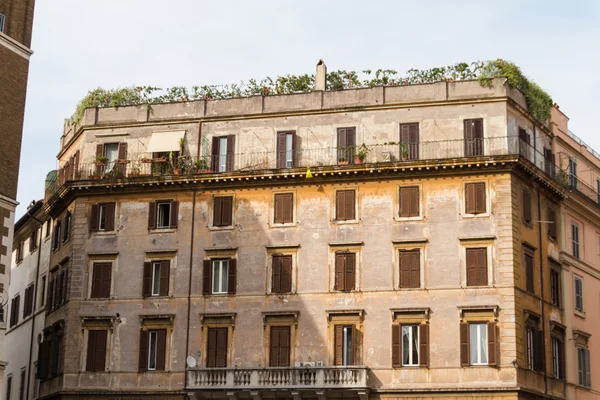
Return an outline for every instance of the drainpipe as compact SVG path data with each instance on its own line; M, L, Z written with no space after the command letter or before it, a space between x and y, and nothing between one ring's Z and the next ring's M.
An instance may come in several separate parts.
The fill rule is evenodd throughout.
M39 270L41 257L42 247L43 225L44 223L35 217L29 214L29 209L26 214L35 220L40 223L40 229L38 245L38 253L35 276L35 280L33 302L33 311L31 323L31 330L29 350L27 373L27 383L26 394L25 399L29 399L29 395L31 376L32 355L33 351L35 326L36 314L36 304L37 294L39 286Z
M548 393L548 386L546 364L546 341L545 343L546 336L545 315L544 292L544 277L543 258L542 250L543 252L542 241L543 236L542 233L541 200L541 187L538 186L537 206L538 210L538 225L539 247L540 283L540 294L541 316L541 324L543 336L542 347L542 359L544 379L544 392L546 396Z
M194 240L194 232L196 199L198 190L195 188L193 195L193 202L192 211L191 226L190 249L189 275L188 282L188 291L187 318L186 341L185 355L186 359L185 368L184 386L184 390L186 390L188 386L187 362L187 358L189 351L190 326L191 310L191 299L192 277L193 268Z

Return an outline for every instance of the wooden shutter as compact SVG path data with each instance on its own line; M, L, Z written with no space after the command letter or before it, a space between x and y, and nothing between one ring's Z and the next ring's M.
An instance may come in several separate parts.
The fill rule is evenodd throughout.
M410 206L409 217L418 217L420 213L420 211L419 186L417 186L409 188L409 202Z
M335 258L335 290L345 290L344 277L345 279L344 268L344 253L336 253Z
M291 193L287 193L285 194L281 194L282 198L283 212L282 211L283 220L282 218L283 223L293 223L293 194Z
M105 218L105 231L114 231L115 229L115 211L116 205L113 201L113 203L108 203L104 204L105 208L106 217Z
M125 142L123 142L118 144L118 159L121 160L127 160L127 143Z
M345 209L346 217L347 220L355 220L355 191L353 190L347 190L346 193L345 199L346 203Z
M235 259L231 259L229 260L228 261L228 293L230 294L234 294L236 293L236 289L237 281L236 283L237 260Z
M98 231L99 227L98 222L99 224L99 204L92 204L91 208L90 219L90 223L89 221L90 227L90 231L93 232Z
M279 223L284 223L284 207L283 202L284 204L284 199L282 194L276 194L275 197L274 218L274 223L278 224Z
M223 226L222 217L223 197L214 197L213 200L213 226Z
M339 128L337 131L337 146L339 151L338 154L341 150L342 157L346 158L345 157L345 152L346 148L348 145L346 139L347 139L346 130L345 128Z
M203 295L208 295L212 293L211 281L212 269L212 263L210 259L208 260L204 260L203 263Z
M216 367L223 368L227 367L227 350L228 332L228 328L217 328L217 333L216 337L217 341L216 350Z
M476 187L474 183L466 183L465 186L465 212L468 214L476 214Z
M548 235L552 238L556 239L557 237L557 225L556 212L554 208L550 206L549 205L547 209L548 229Z
M283 256L277 255L272 256L272 292L277 293L282 291L281 287L282 265L282 260Z
M401 366L401 325L392 325L392 367L396 368Z
M356 262L354 253L345 253L344 256L344 271L345 275L344 282L345 290L349 291L350 290L354 290L356 285Z
M280 348L279 340L279 336L278 327L271 326L270 331L270 338L269 361L269 367L279 367L279 346Z
M104 156L104 145L102 144L97 144L96 151L96 160ZM105 166L98 164L95 165L96 175L101 175L103 171L103 167Z
M278 132L277 135L277 168L285 168L286 166L286 140L287 132Z
M168 296L169 292L170 272L170 261L161 261L160 272L159 295L161 296Z
M281 284L280 288L281 292L287 293L292 291L292 257L293 256L290 255L281 257Z
M296 132L294 131L291 132L292 138L292 165L293 167L297 167L297 148L298 144L297 143L297 139Z
M231 226L233 221L232 222L232 217L233 209L232 211L233 202L233 198L232 196L222 197L222 217L221 221L222 225L220 226Z
M488 286L488 279L487 256L487 248L480 248L476 249L477 259L477 285L482 286Z
M334 328L334 365L339 366L343 365L343 349L344 351L343 344L344 346L343 339L343 331L344 325L335 325Z
M496 366L498 363L498 345L499 345L498 341L496 323L494 322L488 322L487 325L488 349L488 365L492 366Z
M148 222L148 229L156 229L156 225L157 221L156 212L157 206L156 202L151 202L149 203Z
M526 254L525 256L526 278L526 288L528 292L534 293L535 291L534 278L534 263L533 258L530 254Z
M584 349L585 359L585 385L589 387L591 387L591 371L590 350L588 349Z
M409 287L410 279L410 255L408 251L400 250L399 254L400 256L400 274L399 287L402 288Z
M110 296L111 277L112 269L112 263L94 263L93 266L92 277L92 281L91 298L109 298Z
M478 283L477 273L478 271L477 264L478 258L477 249L466 249L466 268L467 282L467 286L476 286Z
M543 330L539 329L534 329L534 370L541 372L545 371L545 357L544 350L545 346L544 340L545 342L544 334Z
M474 184L475 186L475 209L476 209L475 213L479 214L481 213L485 213L486 211L486 198L485 183L479 183Z
M50 311L54 309L54 303L53 305L54 300L55 282L56 278L55 277L51 277L49 281L48 287L47 302L47 306Z
M229 172L234 170L235 164L235 137L234 135L230 135L228 136L227 137L227 166L226 170Z
M143 297L147 297L151 296L152 292L152 262L144 262L143 271Z
M346 205L345 197L346 193L345 191L337 191L336 194L336 220L340 221L347 220L346 213L345 209Z
M212 140L211 154L212 156L212 168L211 166L212 171L217 172L219 171L219 157L220 151L219 147L220 139L219 137L213 137Z
M149 332L142 328L140 331L139 355L139 371L146 371L148 368L148 340Z
M270 367L285 367L290 365L290 326L271 326L270 331Z
M170 205L170 228L174 229L178 227L178 218L179 214L178 205L178 201L172 201Z
M420 324L419 327L419 365L422 367L429 367L429 341L430 343L429 334L429 324Z
M410 282L409 287L414 288L420 288L420 250L414 250L410 252Z
M220 328L208 328L207 347L207 365L206 363L207 368L213 368L217 366L216 357L217 359L217 330Z
M156 364L156 370L165 371L166 358L167 354L166 353L166 329L160 329L156 330L157 336L157 341Z
M50 347L50 341L44 340L39 347L38 361L37 378L40 379L45 379L48 377L49 369Z
M523 218L525 222L530 223L532 220L531 199L531 195L529 191L527 190L523 190Z
M470 360L469 337L469 323L460 323L460 351L461 367L470 366Z
M101 288L103 297L108 298L110 297L111 282L112 268L112 264L110 263L104 263L102 270L101 284Z
M96 333L95 344L94 367L95 371L104 371L105 369L106 356L107 336L107 330L97 330Z

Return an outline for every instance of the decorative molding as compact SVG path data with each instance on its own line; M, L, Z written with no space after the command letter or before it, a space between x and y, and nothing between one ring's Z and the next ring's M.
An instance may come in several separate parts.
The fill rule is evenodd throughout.
M149 314L145 315L139 315L140 321L142 325L149 322L162 322L172 324L174 320L175 316L175 314Z
M472 236L458 237L458 240L462 242L471 241L491 241L496 239L498 238L494 235L482 235L478 236Z
M128 136L131 134L129 133L121 133L111 132L105 133L99 132L101 133L94 133L95 137L99 138L106 137Z
M499 310L499 307L496 305L475 305L471 306L459 306L457 307L459 311L459 317L460 321L463 321L465 312L474 311L492 311L494 316L494 318L497 322Z
M0 32L0 44L29 61L30 57L33 53L33 51L19 42L2 32Z
M205 248L204 251L208 253L211 252L215 252L230 251L232 252L237 251L238 247L237 246L235 247L219 247Z
M298 318L300 311L265 311L263 312L262 313L263 323L263 327L266 327L268 317L269 318L275 318L292 317L293 319L294 324L297 328L298 322Z
M329 245L331 247L352 247L363 246L364 244L364 242L360 241L362 242L330 242Z
M269 245L265 246L267 250L286 249L299 248L302 246L299 244L286 244L282 245Z
M222 319L224 320L229 319L229 323L233 325L235 321L237 315L236 311L232 313L200 313L200 321L201 325L205 325L205 319L209 318Z
M392 320L396 319L397 314L409 314L424 315L425 319L429 320L430 311L431 311L429 307L421 308L417 308L410 307L406 308L390 308L390 310L392 314Z
M402 239L392 240L393 245L413 244L421 244L428 243L428 239L426 238L419 238L415 239Z

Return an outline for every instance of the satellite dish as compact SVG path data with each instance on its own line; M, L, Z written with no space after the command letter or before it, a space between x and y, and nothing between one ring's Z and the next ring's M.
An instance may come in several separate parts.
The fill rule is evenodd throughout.
M193 368L197 365L196 360L193 356L188 356L186 360L187 365L189 368Z

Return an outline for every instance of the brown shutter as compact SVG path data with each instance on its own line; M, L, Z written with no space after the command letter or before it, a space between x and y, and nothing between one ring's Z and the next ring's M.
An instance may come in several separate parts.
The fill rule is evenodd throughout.
M347 220L345 208L346 204L345 197L345 191L337 191L336 194L336 220L340 221Z
M475 195L476 203L475 207L476 209L476 213L485 213L486 211L486 198L485 183L476 183L475 186L476 191Z
M556 212L554 208L550 206L549 205L547 211L548 219L548 235L552 238L556 239L557 237L557 227Z
M230 134L227 138L227 171L229 172L234 170L235 164L235 136Z
M467 282L467 286L476 286L478 282L477 275L477 262L478 258L477 253L477 249L466 249L466 266Z
M104 145L102 144L97 144L96 153L96 160L104 156ZM95 168L96 172L96 175L101 175L103 171L103 166L98 164L97 163Z
M160 296L168 296L169 292L170 270L170 261L162 261L160 268L160 279L159 292Z
M419 160L419 123L414 123L409 125L409 160Z
M429 367L429 324L420 324L419 327L419 365L422 367Z
M590 350L588 349L584 349L585 359L585 371L586 369L585 380L586 386L590 387L592 385L591 376L591 369Z
M214 197L213 200L213 226L223 226L222 219L222 203L223 197Z
M344 325L334 325L334 365L341 366L343 362L343 331Z
M353 190L348 190L345 197L346 205L345 207L346 217L347 220L354 220L356 219L355 212L355 191Z
M468 183L466 184L465 185L465 212L468 214L475 214L476 212L476 191L475 184L473 183Z
M227 367L227 344L228 328L217 328L216 341L216 367L223 368Z
M411 188L410 189L410 217L418 217L420 213L419 189L419 188L420 187L416 186Z
M290 329L289 325L284 327L279 327L278 332L279 330L279 366L284 367L288 367L290 364Z
M144 262L143 273L143 297L147 297L151 296L152 290L152 263L150 262Z
M232 196L222 197L222 221L221 219L222 226L231 226L233 221L232 222L233 206L233 198Z
M340 253L336 253L335 258L335 290L345 290L344 279L344 254Z
M539 330L535 329L534 332L534 368L536 371L543 372L545 371L545 367L544 363L545 359L544 350L545 346L544 345L544 334L543 330Z
M292 292L292 256L282 256L281 259L281 286L280 288L282 292Z
M286 153L285 155L286 147L286 137L287 133L285 132L278 132L277 135L277 168L285 168L286 164L285 162L286 160Z
M344 282L345 286L345 290L349 291L350 290L354 290L356 286L356 261L354 253L346 253L344 258L345 258L344 267L345 265L345 277Z
M236 280L237 260L235 259L230 259L228 262L228 293L231 294L235 294L236 292L236 288L237 284Z
M399 193L399 217L408 217L410 213L410 201L409 197L408 188L406 187L401 187Z
M271 326L270 331L270 338L269 361L269 367L275 367L279 366L279 336L278 327Z
M39 349L38 360L37 379L47 379L49 371L50 347L50 342L46 340L40 344Z
M207 295L211 294L212 291L211 282L212 269L211 260L204 260L203 263L203 295Z
M470 361L469 338L469 323L460 323L460 351L461 367L470 366Z
M207 347L207 365L206 363L207 368L213 368L217 366L217 332L218 328L208 328Z
M107 298L111 297L110 296L111 281L112 269L112 264L110 263L104 263L102 269L101 281L101 285L102 297Z
M105 226L105 231L114 231L115 229L115 210L116 204L114 203L106 203L105 206L106 217Z
M420 288L420 250L410 251L410 283L409 287L414 288Z
M404 251L400 250L400 273L399 288L405 288L410 287L411 258L409 251Z
M219 145L219 137L213 137L212 140L211 154L212 156L211 168L213 172L218 172L219 170L219 156L220 152Z
M497 345L498 347L497 339L496 322L488 322L487 325L488 347L488 365L493 366L497 366Z
M465 156L470 156L474 154L474 150L473 141L474 137L473 128L473 124L472 120L464 120L464 144Z
M98 298L102 296L100 296L101 290L101 276L102 264L100 263L94 263L92 266L92 284L90 297L93 298Z
M283 198L284 199L283 203L284 207L283 216L284 223L293 223L293 195L294 194L290 193L289 194L285 194Z
M49 310L53 310L54 308L54 300L55 282L56 278L52 277L49 282L48 287L47 302L47 306Z
M91 208L90 219L90 231L93 232L98 231L99 227L98 225L99 219L99 204L92 204Z
M156 222L157 224L156 217L156 202L151 202L149 203L148 222L148 229L156 229Z
M281 286L282 264L282 258L284 257L275 254L272 258L272 292L277 293L282 291Z
M534 265L533 258L531 255L527 254L525 256L526 278L526 288L528 292L534 293L535 291L534 276Z
M346 129L340 127L337 131L337 146L339 150L344 151L345 149L348 145L346 141L347 137L346 133Z
M392 367L396 368L401 366L401 325L392 325Z
M297 167L297 137L295 131L294 131L291 133L292 137L292 165L293 167Z
M170 207L170 227L174 229L178 227L178 220L179 212L178 201L172 201Z
M121 142L123 143L119 143L118 148L118 159L121 160L127 160L127 143L125 142Z
M107 348L106 350L107 342L107 330L100 330L96 331L95 346L95 357L94 355L95 363L95 371L105 371L106 357Z
M161 330L156 330L157 334L157 342L156 363L156 370L164 371L166 362L166 329L159 329Z
M473 120L473 138L476 139L483 139L483 120L479 119L475 119L477 120ZM483 146L482 145L480 141L479 147Z
M140 329L139 357L139 371L146 371L148 367L148 339L149 331L142 329Z
M531 200L531 195L529 191L527 190L523 190L523 218L525 222L530 223L532 219Z
M477 284L480 286L488 286L488 282L487 253L487 248L481 248L477 250Z
M275 197L274 218L274 223L284 223L285 218L284 217L284 195L280 194L276 194Z

